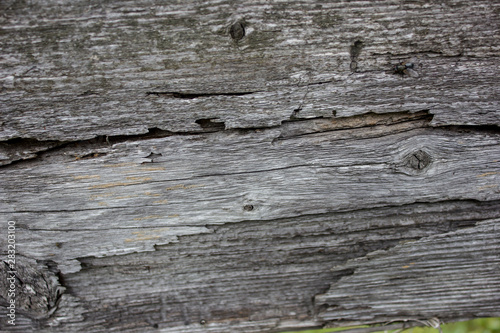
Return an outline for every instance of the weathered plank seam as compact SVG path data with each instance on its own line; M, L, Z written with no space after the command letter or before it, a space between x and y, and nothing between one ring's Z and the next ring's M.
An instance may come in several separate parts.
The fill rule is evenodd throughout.
M44 150L37 151L40 153L49 151L60 148L64 145L92 143L99 140L108 142L115 141L114 144L131 140L145 140L153 138L159 138L173 136L207 135L207 131L201 131L195 132L191 131L183 132L174 132L163 130L154 127L148 128L148 132L140 134L107 136L103 135L97 136L90 139L70 141L44 140L40 140L29 137L16 137L1 142L12 145L24 144L24 141L33 141L38 143L51 144L57 144L57 146ZM273 129L280 128L283 124L293 122L309 122L318 119L341 119L343 120L360 117L361 116L343 117L330 117L318 116L320 117L306 118L295 117L291 119L282 121L281 125L264 127L246 128L233 128L219 131L233 132L238 131L248 132L258 130ZM431 128L438 128L454 130L467 130L471 131L500 133L500 126L496 125L435 125ZM345 127L341 128L331 129L323 132L332 131L337 131L351 129L360 129L372 127L374 125L365 125L363 126ZM426 117L420 117L407 120L395 121L385 125L392 125L405 122L409 122L426 119ZM394 113L376 113L382 115L389 117L394 116ZM412 113L425 112L430 112L429 108L418 111L412 111ZM428 120L432 121L432 114L430 114ZM313 132L307 134L323 133L321 132ZM371 114L369 112L364 115Z
M41 156L41 154L54 152L72 145L90 145L94 147L86 148L85 154L80 157L74 157L80 159L93 158L93 155L106 154L105 149L110 147L111 144L115 144L133 140L145 140L173 136L205 135L209 131L191 132L173 132L162 130L155 128L150 128L147 133L130 135L104 136L99 136L91 139L75 141L70 141L38 140L30 138L18 138L7 140L5 143L9 144L11 149L17 145L25 146L25 142L29 142L33 141L42 144L52 145L52 147L32 151L26 158L13 159L9 162L5 162L0 168L16 165L24 161L31 161ZM416 122L420 120L426 120L427 124L432 121L432 114L427 116L391 122L387 124L373 125L365 125L341 128L335 128L295 135L285 138L278 136L272 141L287 139L297 137L335 131L363 129L386 125L387 126L408 122ZM481 132L495 134L500 134L500 127L496 125L437 125L435 126L423 124L417 127L428 127L453 131L458 131ZM210 131L231 133L238 132L248 132L257 130L275 129L291 122L310 122L316 119L336 119L336 117L302 118L296 118L300 108L292 114L291 119L282 121L280 125L261 128L223 129ZM382 137L386 135L385 133L370 137ZM404 132L412 129L402 129L397 132ZM387 113L388 119L395 114ZM349 119L354 117L347 117L345 118L337 118L344 120ZM427 112L430 110L423 110L419 112Z

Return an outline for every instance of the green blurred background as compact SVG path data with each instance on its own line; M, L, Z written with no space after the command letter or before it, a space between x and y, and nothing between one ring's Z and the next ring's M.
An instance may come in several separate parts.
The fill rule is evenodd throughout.
M441 326L443 333L500 333L500 318L482 318L464 322L458 322L447 324ZM341 332L348 328L340 328L336 329L328 328L330 329L311 330L296 332L282 332L285 333L318 333ZM415 328L410 328L402 332L404 333L435 333L439 330L432 328L422 328L419 327ZM397 332L394 330L389 331L380 331L380 333L389 332L387 333ZM361 328L365 326L357 326Z

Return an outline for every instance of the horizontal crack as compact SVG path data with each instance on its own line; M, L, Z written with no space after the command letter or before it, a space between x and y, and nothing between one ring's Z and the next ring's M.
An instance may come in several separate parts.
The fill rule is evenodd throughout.
M334 82L333 78L332 80L328 80L315 82L309 82L305 84L301 85L298 86L300 87L306 87L318 85L328 84Z
M434 116L428 110L424 110L415 113L405 112L389 113L385 114L369 113L361 115L349 117L320 117L308 119L302 119L298 118L287 120L282 122L282 130L280 136L273 141L285 140L302 136L316 134L326 132L359 130L365 128L378 128L387 127L380 133L370 133L369 137L392 134L397 131L428 127ZM358 136L350 135L346 135L346 138L361 138ZM402 129L397 129L398 125L406 125L408 126L398 126Z
M150 91L145 93L148 96L152 95L171 98L188 99L200 98L204 97L227 96L242 96L252 94L260 91L244 92L230 92L208 93L186 93L182 92L160 91Z
M137 141L168 137L174 135L195 135L214 131L212 126L206 129L202 128L199 132L173 132L156 128L149 128L147 133L128 135L121 135L107 136L105 135L97 136L91 139L72 141L39 140L30 138L19 138L11 139L4 143L0 143L0 151L18 151L29 146L34 147L41 146L41 149L32 151L23 158L21 157L0 164L0 168L14 165L18 163L25 162L39 158L47 154L64 149L72 148L71 156L78 160L96 158L107 154L99 150L115 144L133 140Z
M4 142L0 142L0 153L6 157L0 160L0 166L7 165L11 164L13 161L30 159L36 157L38 153L44 152L64 144L60 141L49 140L47 141L39 141L35 139L25 138L14 138L8 140Z
M459 132L478 132L490 134L500 134L500 126L492 125L439 125L437 126L433 126L434 128L438 128L450 131Z
M15 138L0 143L0 153L9 157L0 163L0 168L10 166L18 163L32 161L51 153L64 149L70 149L69 155L76 159L89 159L101 157L106 155L106 148L114 144L130 141L146 140L177 135L201 135L214 132L228 132L235 131L243 133L247 133L257 130L271 130L280 129L280 135L274 139L273 144L279 141L306 135L337 131L344 131L343 138L362 139L362 135L355 134L352 130L361 130L367 128L378 128L378 132L369 132L369 137L388 135L397 132L418 128L431 128L457 132L477 132L491 134L500 134L500 127L495 125L439 125L435 126L431 124L433 116L428 109L416 112L370 113L348 117L334 117L299 118L295 117L288 120L283 120L280 125L257 128L240 128L226 129L225 123L215 118L198 119L194 122L200 126L200 131L174 132L153 127L148 129L147 133L129 135L97 136L95 138L75 141L39 140L31 138ZM246 93L192 94L180 94L186 98L196 98L193 96L226 95L242 95L251 94L251 91ZM150 94L158 94L154 92Z

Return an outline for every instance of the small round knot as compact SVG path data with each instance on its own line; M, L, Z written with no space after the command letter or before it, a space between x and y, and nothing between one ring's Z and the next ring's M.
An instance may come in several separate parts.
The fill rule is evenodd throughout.
M252 205L246 205L242 208L246 211L252 211L254 208L254 206Z
M431 163L432 159L430 155L424 151L420 150L418 150L406 158L406 162L405 165L415 170L422 170L428 166Z
M231 26L229 30L230 35L233 40L237 42L238 41L242 39L245 35L245 28L243 23L239 21L231 25Z

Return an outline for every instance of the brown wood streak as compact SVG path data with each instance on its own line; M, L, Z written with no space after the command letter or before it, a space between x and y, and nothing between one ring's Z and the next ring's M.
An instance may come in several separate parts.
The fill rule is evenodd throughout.
M500 193L499 30L499 5L488 0L427 2L423 1L332 2L222 1L153 3L146 1L109 1L104 3L34 1L1 3L0 130L0 221L16 221L19 271L18 326L5 326L5 265L0 265L0 330L48 332L272 332L312 327L430 320L433 316L445 321L498 315L500 284ZM411 60L419 77L393 72L394 64ZM6 239L1 238L0 253L6 254Z

